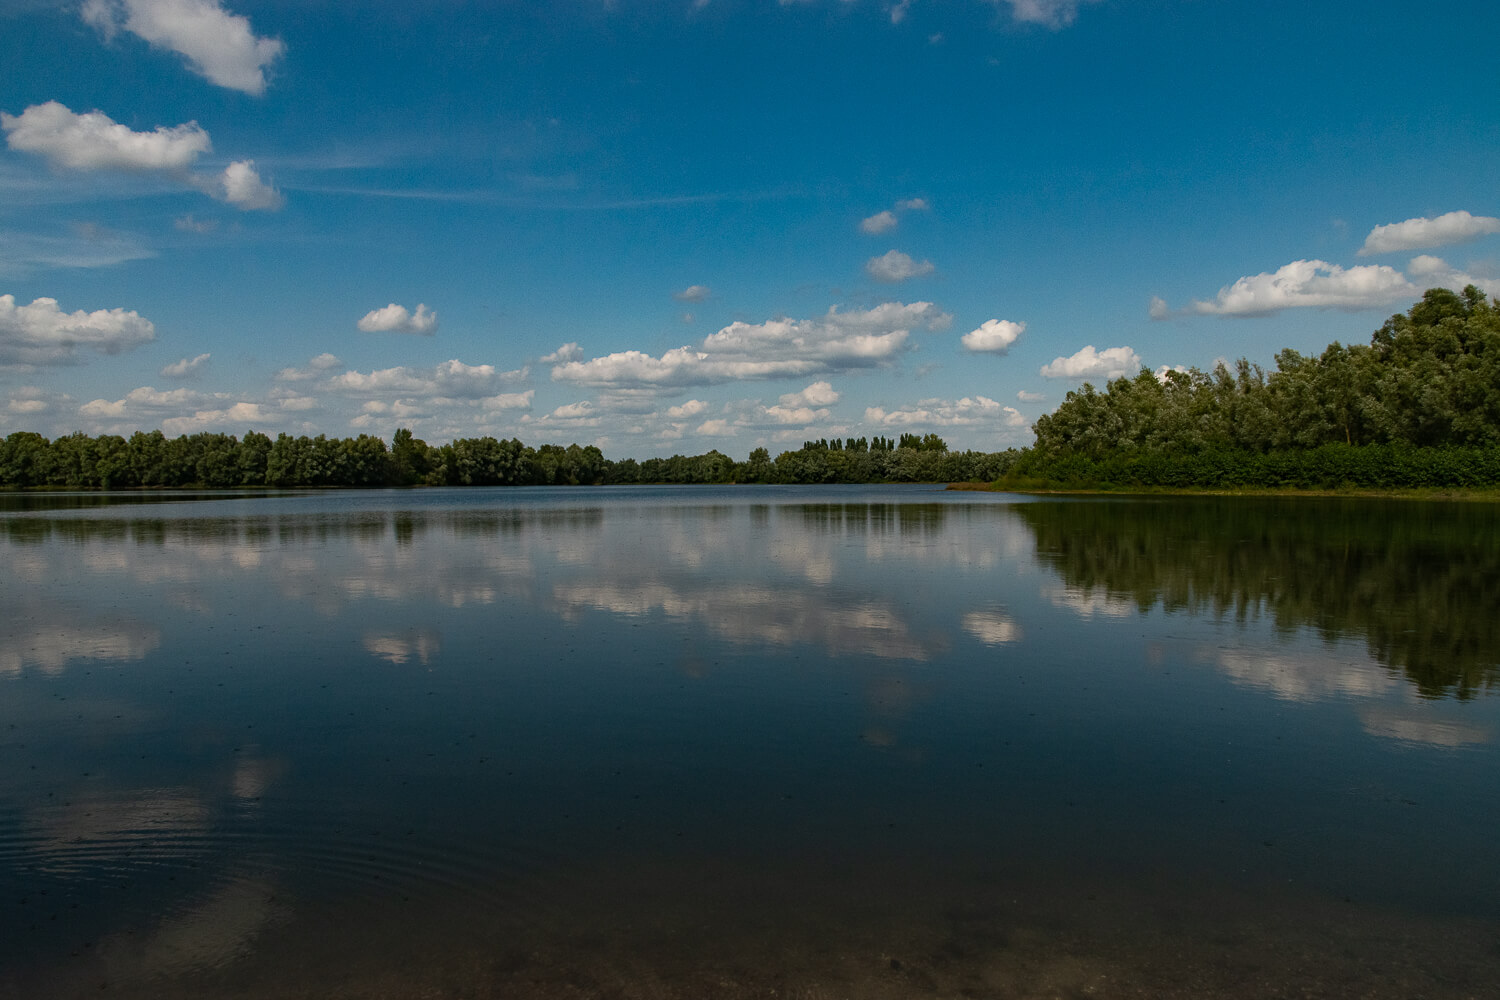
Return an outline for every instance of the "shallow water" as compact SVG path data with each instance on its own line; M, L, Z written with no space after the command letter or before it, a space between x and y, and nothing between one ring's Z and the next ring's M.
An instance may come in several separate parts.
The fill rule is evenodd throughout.
M901 487L461 490L153 499L121 506L33 498L0 509L0 996L316 997L1483 996L1500 980L1500 712L1500 513L1488 506L1342 500L1046 500Z

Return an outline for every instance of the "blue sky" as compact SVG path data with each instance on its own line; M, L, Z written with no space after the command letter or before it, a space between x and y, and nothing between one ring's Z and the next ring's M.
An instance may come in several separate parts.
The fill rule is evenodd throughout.
M1500 4L1243 0L753 0L386 4L339 0L5 0L0 10L0 432L259 431L389 437L402 425L432 442L479 434L601 446L610 457L795 448L806 438L937 432L956 446L991 450L1030 442L1029 425L1087 379L1245 357L1270 368L1277 350L1359 341L1433 285L1500 287L1500 80L1493 58Z

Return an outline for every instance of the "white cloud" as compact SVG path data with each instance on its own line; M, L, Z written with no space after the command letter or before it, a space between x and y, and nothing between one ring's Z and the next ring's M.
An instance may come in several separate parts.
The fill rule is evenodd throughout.
M1166 384L1168 380L1168 373L1187 373L1188 369L1182 365L1172 365L1162 364L1155 370L1154 374L1158 381Z
M908 255L893 249L881 256L871 258L866 262L865 269L869 275L877 280L888 283L896 283L915 277L931 274L936 269L930 261L918 262Z
M828 420L832 413L827 407L839 401L840 395L827 381L817 381L798 392L783 394L776 405L770 407L756 406L751 411L740 416L735 422L736 426L781 429L806 426Z
M711 290L708 286L695 284L688 287L674 294L674 299L685 302L703 302L711 296Z
M185 357L162 368L159 373L164 377L177 378L191 378L197 376L208 363L211 357L210 353L204 353L191 358Z
M228 12L217 0L88 0L81 9L81 17L109 38L122 29L137 35L157 48L173 51L185 57L191 70L219 86L255 95L263 94L266 86L265 70L284 54L285 47L281 40L255 36L247 18Z
M670 407L667 411L667 417L676 420L690 419L704 414L709 408L709 404L701 400L691 399L682 404Z
M1056 29L1068 26L1076 20L1079 7L1083 4L1103 2L1100 0L1005 0L1011 7L1013 20L1023 23L1032 23Z
M478 399L493 395L496 388L503 384L522 380L528 376L528 369L505 372L498 371L491 365L470 366L454 359L442 363L431 369L411 367L396 367L364 373L352 371L326 379L322 388L349 395L378 397L385 396L454 399Z
M1473 241L1487 235L1500 233L1500 218L1475 216L1467 211L1453 211L1434 218L1416 217L1397 223L1376 226L1372 229L1358 253L1361 256L1390 252L1423 249Z
M960 427L999 424L1006 426L1023 426L1027 421L1017 410L980 395L952 401L937 399L924 399L913 405L890 411L880 407L866 408L865 420L869 423L887 427L927 426Z
M1058 357L1040 369L1040 375L1051 378L1113 378L1134 374L1141 366L1141 358L1127 345L1098 351L1090 344L1068 357Z
M208 191L211 195L244 211L259 210L279 210L285 203L283 196L273 187L263 182L254 168L253 160L232 162L221 174L214 178Z
M913 211L927 211L930 206L925 199L919 197L897 201L892 209L884 210L862 220L858 228L867 235L876 235L890 231L898 225L898 213ZM898 5L904 14L906 4Z
M1200 314L1231 316L1264 316L1287 308L1306 307L1337 308L1354 310L1379 306L1416 295L1418 291L1400 271L1385 265L1364 265L1346 268L1320 260L1298 260L1283 266L1275 272L1242 277L1232 285L1222 288L1213 301L1195 300L1188 311ZM1161 318L1167 314L1153 306L1153 318Z
M894 212L886 209L862 220L859 227L862 232L869 235L877 235L888 231L897 226L898 220Z
M146 386L132 390L119 400L95 399L79 407L77 414L92 421L96 428L118 431L142 427L158 427L170 437L207 430L240 430L268 423L270 418L261 403L234 399L227 393L206 393L184 388L165 391Z
M177 436L208 430L254 429L255 425L264 425L270 419L260 404L251 402L239 402L225 408L197 410L190 416L171 417L161 420L161 428L166 435Z
M502 393L480 399L480 407L486 411L493 411L517 409L531 409L535 390L529 389L518 393Z
M1460 290L1471 284L1484 289L1500 288L1500 282L1493 277L1471 274L1454 267L1442 258L1429 255L1419 255L1409 262L1407 270L1416 287L1423 290L1438 287Z
M696 433L705 436L717 437L732 436L736 435L736 429L726 419L713 419L704 422L696 428Z
M970 351L1004 354L1019 337L1025 329L1026 323L995 319L990 319L974 330L964 335L961 339L963 346Z
M583 351L577 342L569 342L562 345L555 351L540 358L540 362L546 364L553 364L577 360L582 357Z
M839 400L840 395L828 381L816 381L799 392L781 395L779 402L783 407L823 407L832 405Z
M389 332L431 335L435 333L437 326L437 317L435 313L428 311L425 304L419 304L414 313L407 310L404 306L395 303L391 303L386 306L369 312L357 322L357 327L362 332Z
M195 121L172 127L161 126L152 132L135 132L97 110L78 115L56 100L25 108L20 117L0 112L0 125L7 134L7 143L11 149L42 155L57 165L80 170L112 169L135 170L183 170L212 148L209 135Z
M1017 401L1026 402L1040 402L1046 400L1046 394L1022 390L1017 393Z
M7 134L7 143L11 149L42 155L56 166L85 171L105 169L164 173L215 198L244 210L279 209L285 202L279 192L262 181L250 160L232 162L220 174L196 175L187 172L200 155L213 151L209 135L194 121L171 127L161 126L151 132L136 132L96 110L79 115L55 100L26 108L19 117L0 111L0 126ZM196 228L179 222L178 228Z
M341 361L335 355L325 352L311 359L305 368L290 367L282 369L276 373L275 379L280 382L290 382L309 381L319 377L324 373L340 365Z
M220 397L185 388L162 391L148 385L132 390L123 398L115 401L96 399L82 405L78 412L87 417L110 418L151 415L201 407L210 406Z
M743 380L802 376L887 365L905 349L911 329L922 326L933 329L945 328L952 318L929 302L904 303L889 302L868 310L841 313L834 306L821 318L804 320L778 319L759 324L734 323L705 338L698 349L686 346L669 351L658 358L633 349L585 361L572 361L552 368L553 380L613 390L662 390Z
M54 365L74 362L76 348L84 347L108 354L115 354L154 340L154 325L134 311L117 308L86 313L82 309L69 314L61 311L53 298L37 298L29 305L18 306L13 295L0 295L0 365Z

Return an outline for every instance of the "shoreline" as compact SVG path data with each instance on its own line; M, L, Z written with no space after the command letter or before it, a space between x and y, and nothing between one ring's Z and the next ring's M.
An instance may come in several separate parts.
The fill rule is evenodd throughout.
M998 483L949 483L947 489L952 491L1001 492L1031 495L1142 497L1155 496L1352 498L1369 499L1432 500L1463 502L1500 502L1500 487L1466 488L1436 487L1421 489L1381 488L1331 488L1317 489L1257 487L1234 488L1216 487L1151 487L1139 486L1122 488L1006 486Z

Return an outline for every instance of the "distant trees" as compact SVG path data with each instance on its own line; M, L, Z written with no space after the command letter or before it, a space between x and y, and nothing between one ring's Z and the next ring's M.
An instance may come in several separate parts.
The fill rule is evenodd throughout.
M467 438L432 447L405 428L396 431L390 446L370 434L344 439L279 434L275 439L251 430L242 437L203 433L168 439L160 431L138 432L127 439L112 435L90 437L79 432L50 441L34 432L18 432L0 439L0 486L88 488L176 487L235 488L644 484L817 483L988 481L1000 477L1018 453L951 452L940 436L906 434L898 441L882 438L807 441L799 450L782 452L774 460L764 446L754 449L743 464L717 450L694 456L611 461L595 446L545 444L533 449L517 439Z
M1110 381L1102 393L1087 383L1034 425L1036 440L1010 471L1013 479L1153 485L1315 485L1344 482L1366 485L1475 485L1498 482L1496 449L1500 449L1500 306L1471 285L1460 294L1444 289L1432 289L1404 315L1393 315L1364 346L1332 343L1317 357L1286 349L1276 355L1276 369L1269 373L1243 359L1207 373L1198 370L1149 372Z

